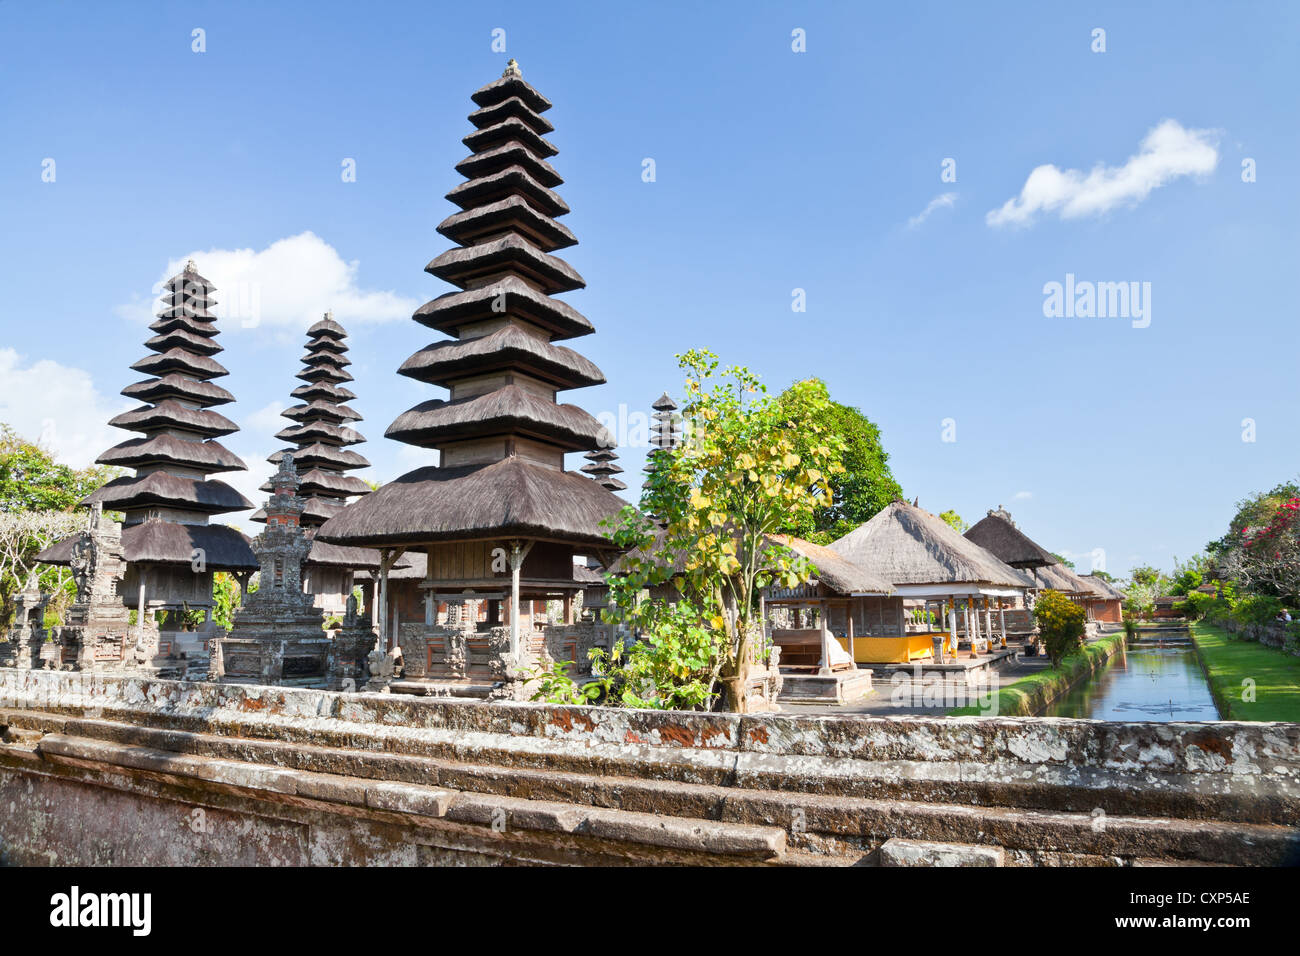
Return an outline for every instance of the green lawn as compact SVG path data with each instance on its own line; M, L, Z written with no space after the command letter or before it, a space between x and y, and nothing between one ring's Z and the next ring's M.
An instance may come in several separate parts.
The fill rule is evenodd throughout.
M1193 637L1209 677L1212 690L1225 719L1252 721L1300 721L1300 657L1251 641L1234 639L1228 632L1216 626L1196 624L1192 626ZM1243 683L1246 679L1254 682L1254 701L1243 701Z

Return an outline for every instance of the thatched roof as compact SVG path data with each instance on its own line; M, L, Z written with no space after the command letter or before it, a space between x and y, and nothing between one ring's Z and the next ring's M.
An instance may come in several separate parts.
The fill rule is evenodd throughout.
M219 413L204 409L190 408L168 397L154 405L145 405L122 413L110 419L107 424L124 429L149 434L162 429L171 428L209 437L215 437L233 434L240 429L235 423Z
M934 585L968 584L1010 588L1024 588L1031 583L1022 573L1010 567L980 546L965 538L936 516L903 501L895 501L870 520L831 544L831 549L866 570L896 585Z
M414 313L413 318L422 324L439 331L454 335L462 325L498 317L503 313L494 311L494 306L504 309L507 314L526 319L551 334L553 341L591 334L594 330L590 321L566 302L549 297L516 276L508 276L490 285L468 290L446 293L428 302Z
M790 535L771 535L767 540L787 547L812 563L816 568L815 578L836 594L892 594L894 587L887 581L848 560L829 548ZM686 571L687 552L668 551L665 543L666 532L660 531L645 549L634 549L615 561L610 569L611 573L618 574L626 573L632 561L650 559L666 568L670 559L673 575Z
M1078 576L1099 596L1108 600L1125 600L1126 594L1105 580L1090 573Z
M380 552L373 549L335 545L327 542L313 540L312 546L305 563L309 565L350 568L359 570L378 569L381 561ZM409 568L409 560L405 555L395 566L395 570ZM423 568L419 576L423 577Z
M1040 589L1049 589L1068 594L1088 595L1094 593L1094 587L1066 565L1058 563L1053 565L1038 568L1031 572L1035 576Z
M894 587L890 582L853 562L830 548L791 536L773 535L773 540L784 544L814 564L817 569L816 578L830 590L840 595L859 594L886 595L894 593Z
M120 393L125 396L148 402L158 402L170 398L178 398L204 407L229 403L235 400L233 394L215 383L198 381L173 373L161 377L147 380L127 386Z
M627 502L580 474L560 471L512 457L488 465L453 468L424 467L397 478L352 504L325 523L317 533L317 539L343 544L376 546L464 539L531 537L609 546L608 533L599 523L616 515Z
M605 383L605 377L596 365L574 350L553 344L514 325L507 325L491 333L473 338L446 340L432 344L410 356L398 370L400 374L434 385L447 386L457 378L507 368L517 368L564 389Z
M501 146L473 154L457 163L454 168L469 180L505 166L520 166L537 182L547 187L556 187L564 182L556 169L543 159L536 156L521 143L509 142Z
M965 537L988 551L1013 568L1027 569L1057 564L1057 559L1018 529L1008 513L999 508L998 512L992 510L965 533Z
M249 539L237 530L223 525L185 525L169 521L151 520L122 527L122 542L125 560L130 563L142 562L191 566L196 550L201 551L207 571L241 571L259 569L259 563L251 549ZM38 554L36 560L45 563L66 566L70 564L73 548L80 535L74 535L51 546Z
M190 441L166 434L156 434L150 437L129 439L107 450L96 459L97 463L122 467L137 467L154 464L165 465L173 464L202 470L206 473L247 470L244 462L215 440L201 441Z
M439 399L428 400L399 415L385 433L387 437L410 444L432 447L439 443L498 434L521 434L535 437L571 451L586 450L613 444L609 432L598 420L576 405L560 404L513 384L474 397L451 401Z
M135 476L124 476L111 480L81 500L82 505L101 503L106 510L136 510L151 506L174 507L215 514L252 508L252 503L230 485L215 479L201 479L178 476L161 470Z
M439 233L455 242L469 244L482 237L498 234L507 228L528 237L538 248L548 252L574 245L578 241L575 235L563 224L535 210L520 196L510 196L502 200L460 211L449 216L436 228Z

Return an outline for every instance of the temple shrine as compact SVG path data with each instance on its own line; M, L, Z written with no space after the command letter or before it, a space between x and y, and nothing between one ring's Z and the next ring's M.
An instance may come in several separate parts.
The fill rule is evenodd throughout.
M150 377L124 388L121 394L144 403L111 419L109 424L139 435L104 451L97 463L133 469L135 474L114 479L81 501L95 513L90 530L57 543L38 554L38 561L72 567L101 555L111 563L120 546L121 578L110 585L118 603L135 611L134 625L123 619L107 629L92 629L96 648L70 651L77 660L110 669L141 660L154 672L184 676L192 663L205 660L207 643L214 634L212 576L217 571L233 572L243 586L258 563L244 535L232 527L209 523L212 516L251 508L244 496L212 474L246 469L245 463L216 440L239 431L235 423L211 408L235 401L232 394L212 381L229 373L212 357L223 350L215 341L214 286L198 272L192 260L165 284L161 307L146 346L151 352L131 368ZM110 527L104 509L123 513L119 539ZM95 602L101 604L110 582L97 579L98 571L88 577L95 581Z

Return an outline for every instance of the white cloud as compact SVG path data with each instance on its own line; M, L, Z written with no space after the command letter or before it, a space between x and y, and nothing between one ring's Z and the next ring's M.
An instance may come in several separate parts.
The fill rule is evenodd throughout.
M1013 500L1027 500L1032 498L1032 492L1028 491L1017 491L1013 496Z
M385 291L363 289L358 285L360 262L345 260L334 247L309 231L276 241L260 251L247 248L198 250L170 261L148 296L142 292L114 310L118 316L145 324L151 321L164 280L182 270L187 259L194 259L199 272L215 284L216 312L226 330L267 326L304 330L329 309L344 326L365 322L380 322L409 318L422 301Z
M269 444L274 441L273 437L275 433L285 428L291 427L294 423L280 417L287 406L279 401L273 401L245 417L240 427L240 433L252 436Z
M59 461L77 468L88 466L106 449L126 439L125 433L106 424L107 420L135 405L126 399L103 395L97 390L90 372L43 359L26 366L24 357L11 348L0 348L0 420L14 428L19 435L44 447Z
M932 199L918 215L909 218L908 223L909 228L915 228L922 224L934 211L940 208L949 208L953 206L958 196L957 192L945 192Z
M1117 207L1137 205L1155 189L1183 176L1203 176L1213 171L1218 163L1218 131L1205 129L1186 129L1175 120L1166 119L1150 130L1140 144L1139 151L1122 166L1110 167L1099 164L1086 173L1076 169L1061 170L1050 164L1036 167L1029 175L1019 195L986 215L988 226L1028 226L1040 214L1057 213L1062 220L1103 214Z

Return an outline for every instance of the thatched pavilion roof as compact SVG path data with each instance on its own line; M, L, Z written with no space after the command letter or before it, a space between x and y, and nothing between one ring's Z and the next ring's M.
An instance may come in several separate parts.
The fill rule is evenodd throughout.
M453 468L425 467L403 475L343 509L317 531L317 540L374 546L457 540L476 540L506 537L535 537L609 546L608 533L599 522L616 515L627 502L577 472L564 472L511 457L483 466Z
M894 593L894 587L889 582L854 563L829 548L790 535L771 535L767 540L787 547L816 566L815 578L837 595L886 595ZM670 559L673 573L678 574L685 572L688 555L684 552L669 551L665 545L666 532L661 531L645 549L635 549L620 557L610 568L611 573L624 574L633 560L644 560L650 555L657 564L667 567Z
M1040 589L1052 589L1066 594L1089 595L1096 593L1092 584L1067 566L1061 563L1035 569L1032 573L1036 576L1036 580Z
M1125 600L1126 594L1105 580L1090 573L1078 576L1100 597L1110 600Z
M210 571L244 571L257 569L258 564L247 557L252 554L249 539L236 529L223 525L191 525L159 520L149 520L141 523L125 525L121 534L125 560L129 563L175 564L177 554L184 554L188 564L195 550L201 550L204 555L206 568ZM51 546L38 554L36 560L45 563L66 566L70 564L74 546L79 536L74 535Z
M989 510L987 515L965 533L965 537L993 554L1006 564L1014 568L1027 569L1056 564L1057 559L1022 532L1011 518L1010 514L1000 507L997 511Z
M1023 588L1031 585L1028 578L973 542L965 538L936 516L903 501L895 501L873 518L830 545L832 550L870 572L896 585L940 585L967 584L1006 588Z

